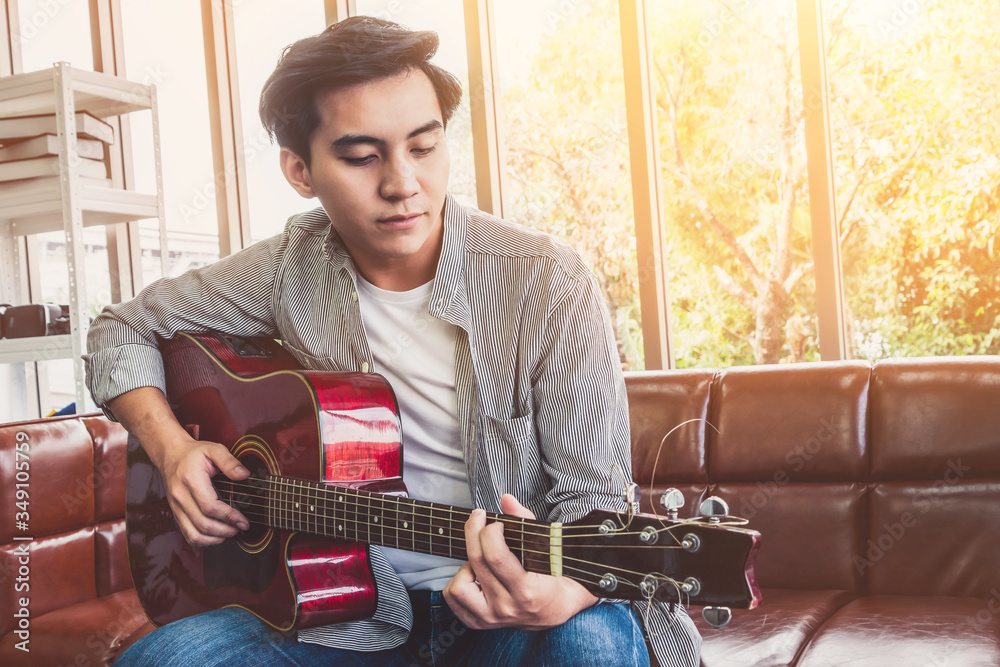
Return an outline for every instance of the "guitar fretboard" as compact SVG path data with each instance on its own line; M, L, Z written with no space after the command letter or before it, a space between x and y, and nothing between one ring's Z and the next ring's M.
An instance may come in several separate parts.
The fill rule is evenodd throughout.
M248 519L271 527L396 548L408 551L466 560L465 523L470 514L470 509L307 481L270 475L241 481L217 480L215 485L221 497L245 514ZM548 523L488 513L487 522L502 521L507 545L528 571L549 574L551 569L550 543L551 527Z

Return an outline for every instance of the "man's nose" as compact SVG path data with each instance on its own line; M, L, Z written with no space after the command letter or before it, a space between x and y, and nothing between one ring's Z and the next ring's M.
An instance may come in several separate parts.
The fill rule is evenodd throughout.
M396 159L389 162L385 171L380 188L380 195L386 199L401 199L413 196L418 192L419 187L414 166L404 159Z

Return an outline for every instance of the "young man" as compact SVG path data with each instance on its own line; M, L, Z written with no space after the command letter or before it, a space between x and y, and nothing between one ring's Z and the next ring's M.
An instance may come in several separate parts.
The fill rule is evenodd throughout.
M123 665L503 664L648 665L638 614L626 604L599 600L572 579L527 573L506 546L501 523L486 525L483 510L569 522L599 508L627 511L620 483L630 472L627 403L613 335L596 282L575 252L547 237L462 206L447 194L449 159L444 129L462 94L456 79L428 62L437 47L437 36L371 18L350 19L289 47L265 86L260 104L261 119L281 145L281 168L290 185L305 198L317 197L322 207L291 219L282 233L208 267L150 285L133 301L106 309L90 329L88 382L96 401L135 435L163 475L172 509L184 535L193 545L215 545L249 526L244 515L217 499L209 478L219 472L238 481L250 473L220 444L193 440L173 417L163 395L162 367L154 336L195 329L278 338L306 369L380 372L391 382L400 403L406 453L404 475L412 496L474 509L465 527L468 562L370 547L380 600L371 619L280 635L243 610L228 608L165 625L133 646L118 661ZM655 605L643 614L663 665L697 664L700 641L688 616Z

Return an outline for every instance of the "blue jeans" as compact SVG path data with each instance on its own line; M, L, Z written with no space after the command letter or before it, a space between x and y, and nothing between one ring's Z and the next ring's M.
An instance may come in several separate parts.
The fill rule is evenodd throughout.
M298 642L294 633L278 633L244 609L228 608L206 613L169 624L144 637L125 652L116 663L116 667L151 666L174 667L288 667L325 667L333 665L402 667L439 667L449 665L531 667L572 665L591 666L649 666L649 661L639 619L627 604L598 604L578 614L561 626L547 631L535 632L512 629L479 631L470 629L453 614L440 592L413 591L410 596L414 607L414 626L407 643L395 649L376 652L354 652Z

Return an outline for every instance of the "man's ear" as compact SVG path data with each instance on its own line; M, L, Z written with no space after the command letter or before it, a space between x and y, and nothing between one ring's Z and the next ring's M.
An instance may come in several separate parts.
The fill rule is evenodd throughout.
M280 165L283 173L286 179L296 192L305 198L312 198L316 196L311 184L311 175L308 167L302 158L288 148L282 147L280 151Z

